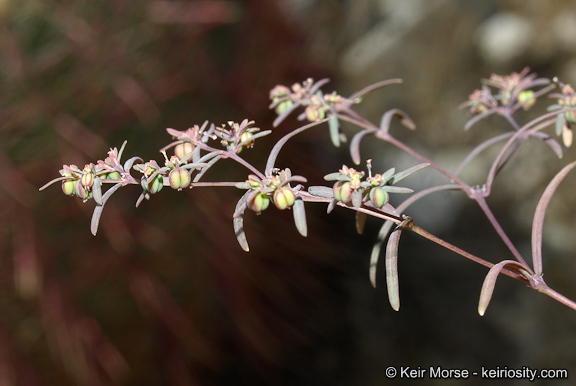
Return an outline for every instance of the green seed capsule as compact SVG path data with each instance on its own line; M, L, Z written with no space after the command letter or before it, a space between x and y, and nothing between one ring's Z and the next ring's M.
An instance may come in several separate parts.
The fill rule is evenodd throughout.
M75 189L76 181L72 180L67 180L62 182L62 189L65 195L73 196L75 193Z
M274 192L274 203L278 209L283 210L293 205L295 201L295 196L291 189L286 187L279 189Z
M269 206L269 198L267 194L265 193L259 193L255 195L253 199L248 202L248 205L250 209L257 213L259 213L264 210Z
M380 208L384 206L388 201L389 196L387 192L385 191L380 187L375 187L370 190L369 197L371 202L376 208Z
M181 160L189 154L193 152L194 151L194 147L192 143L190 142L184 142L175 146L174 152L176 157L180 160Z
M337 181L333 187L334 197L336 200L341 201L345 203L349 201L352 193L351 184L349 181Z
M169 180L170 186L174 189L182 190L190 185L191 181L191 177L189 171L185 169L180 168L176 168L170 172L169 176Z

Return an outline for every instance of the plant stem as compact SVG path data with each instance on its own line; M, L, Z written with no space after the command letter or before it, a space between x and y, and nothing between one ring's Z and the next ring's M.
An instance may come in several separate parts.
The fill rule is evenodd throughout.
M480 194L480 190L474 189L472 193L472 197L478 204L500 237L514 256L518 262L525 266L529 270L529 266L519 252L503 229L499 223L490 209L487 203L483 194Z
M409 230L437 244L463 256L470 260L489 268L493 267L494 264L472 254L467 252L440 238L430 233L417 225L412 221L405 224L405 229ZM525 282L528 282L524 277L513 272L505 269L504 268L501 272L506 275L518 280Z
M543 293L552 298L556 300L566 306L572 309L576 310L576 302L559 293L546 285L546 286L539 290L539 292Z

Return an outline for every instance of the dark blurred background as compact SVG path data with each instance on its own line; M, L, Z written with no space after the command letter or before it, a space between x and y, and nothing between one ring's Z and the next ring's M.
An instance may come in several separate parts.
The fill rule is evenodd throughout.
M129 140L123 156L162 160L157 150L171 141L164 128L184 129L208 120L217 124L250 118L262 129L270 129L274 114L268 110L268 91L277 84L293 84L309 77L333 79L324 90L348 95L375 81L399 77L405 81L368 95L357 109L376 123L387 109L402 108L418 123L416 133L393 128L395 135L450 169L478 142L508 129L500 119L489 119L464 132L467 113L457 107L491 73L506 74L529 66L540 75L576 83L576 5L567 1L375 0L113 1L45 0L1 0L0 5L0 224L0 385L381 385L390 382L385 375L386 366L439 366L480 371L482 367L566 368L576 376L576 313L506 277L499 279L492 302L484 318L477 315L477 300L486 269L408 233L400 244L401 311L395 312L388 306L382 263L378 275L379 288L373 290L368 279L369 254L381 222L369 221L364 235L355 235L353 213L339 209L326 216L324 205L307 205L309 236L303 239L295 230L290 213L271 210L245 220L250 253L243 252L235 240L231 217L241 192L232 188L164 191L135 209L139 187L122 188L107 204L97 237L89 233L92 205L63 195L58 184L40 193L38 188L56 176L63 163L82 165L104 157L109 149ZM489 204L522 253L529 258L531 221L538 198L553 174L575 157L571 148L560 161L544 145L530 142L497 181ZM495 262L511 257L477 207L460 194L438 194L408 212L418 224L474 254ZM576 299L575 177L568 177L550 206L545 229L545 279L553 288ZM320 185L323 175L351 162L347 150L331 148L327 131L318 129L289 142L279 162ZM373 158L376 171L411 166L418 162L381 143L366 143L363 158ZM290 118L243 156L263 168L267 149L299 122ZM210 180L245 180L247 171L223 160L205 177ZM464 173L470 184L482 183L494 151L489 151ZM430 170L405 181L418 189L443 181ZM465 384L485 384L481 378L471 378Z

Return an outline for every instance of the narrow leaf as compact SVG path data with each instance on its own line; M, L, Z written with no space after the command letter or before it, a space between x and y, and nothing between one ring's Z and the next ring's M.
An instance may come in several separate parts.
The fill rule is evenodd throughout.
M242 249L247 252L249 251L249 247L244 230L243 221L243 217L246 206L247 198L250 191L248 191L241 197L236 206L233 218L233 225L236 237Z
M559 142L554 139L547 134L546 133L538 132L529 132L528 135L532 137L534 137L541 140L551 148L557 156L559 159L563 158L563 149Z
M329 130L330 136L332 142L335 147L340 147L340 136L339 123L338 119L336 115L333 115L328 122L329 126Z
M252 136L245 140L239 143L238 146L243 146L259 138L267 135L271 133L273 131L269 130L264 130L266 131L259 132L252 135Z
M353 161L356 165L359 165L361 161L360 150L360 143L362 139L365 135L374 133L377 130L373 129L365 129L367 130L362 130L355 134L351 141L350 146L351 157Z
M386 249L385 268L386 266L386 278L388 295L390 304L395 311L398 311L400 306L399 291L399 284L397 268L398 251L400 236L402 231L402 227L398 226L389 237Z
M526 269L521 264L514 260L505 260L491 267L484 281L482 286L478 308L478 312L480 316L483 316L490 302L498 275L506 266L518 266L522 269Z
M323 186L311 186L308 188L308 192L312 195L319 197L328 198L333 198L334 196L333 189L329 187Z
M307 226L304 202L301 198L297 198L294 203L293 208L293 214L296 227L301 235L305 237L307 236Z
M358 234L363 234L364 229L367 216L366 213L360 212L356 212L356 229Z
M125 162L123 169L127 172L131 169L134 163L140 163L144 162L142 158L138 157L132 157Z
M384 242L394 223L389 221L386 221L381 228L377 237L377 240L374 245L371 254L369 273L371 284L372 282L373 287L376 287L376 275L377 265L381 249Z
M430 165L429 163L421 163L398 173L391 177L390 181L389 179L390 184L395 184L400 181L414 173Z
M341 176L341 172L332 172L334 173L330 173L324 176L324 179L328 181L335 181L339 179L337 178Z
M102 183L100 178L95 176L92 187L93 197L97 205L102 205Z
M382 189L387 192L392 193L412 193L413 191L414 190L406 187L388 186L383 186Z
M415 130L416 126L412 120L407 114L402 111L398 109L393 109L386 112L381 119L380 128L383 132L388 133L392 118L398 118L400 121L400 123L411 130Z
M106 192L101 198L101 204L96 206L93 213L91 221L91 233L95 236L97 233L98 228L103 209L105 204L112 194L119 189L123 185L120 183L113 185L110 189L109 188Z
M569 172L576 166L576 160L563 168L552 180L548 185L541 197L536 208L532 228L532 245L533 267L536 275L542 275L542 236L544 219L548 205L556 189Z
M362 191L358 190L357 191L353 191L351 195L351 199L352 205L356 208L357 208L361 207L362 203L362 198L363 194Z
M556 120L555 129L555 133L557 136L561 136L563 131L563 128L565 124L565 118L564 114L558 114Z

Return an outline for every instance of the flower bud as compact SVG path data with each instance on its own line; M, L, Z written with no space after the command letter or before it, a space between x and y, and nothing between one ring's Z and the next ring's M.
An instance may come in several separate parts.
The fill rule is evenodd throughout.
M277 189L274 193L274 203L278 209L283 210L293 205L295 201L295 196L291 189L287 187L280 188L282 189Z
M345 203L349 201L352 193L351 184L349 181L337 181L333 187L334 197L336 200L341 201Z
M371 189L369 194L369 198L371 202L376 208L380 208L384 206L388 201L388 193L380 187L376 187Z
M176 157L180 160L181 160L189 154L193 152L194 151L194 147L192 143L190 142L183 142L175 146L174 152Z
M269 198L267 194L262 192L260 192L253 197L248 203L248 207L252 210L257 213L259 213L264 210L269 206Z
M170 172L169 176L169 180L170 186L174 189L182 190L190 185L191 181L191 176L189 171L185 169L181 168L176 168Z

